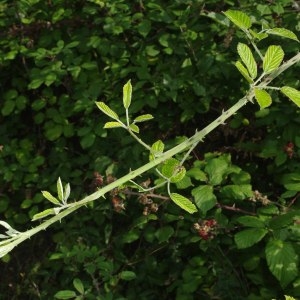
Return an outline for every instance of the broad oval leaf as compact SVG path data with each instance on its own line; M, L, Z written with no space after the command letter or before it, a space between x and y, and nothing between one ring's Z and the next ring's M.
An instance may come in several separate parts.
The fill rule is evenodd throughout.
M270 45L272 46L269 46L266 52L265 56L263 60L263 67L264 73L268 74L277 69L280 65L284 57L284 52L280 46Z
M166 160L163 165L162 170L162 174L167 178L171 178L172 176L175 172L176 168L178 168L180 165L180 161L174 158L169 158L171 159Z
M114 128L123 127L121 123L114 121L110 121L112 122L106 122L104 126L105 130L106 129Z
M234 237L235 242L238 248L238 249L242 249L250 247L255 244L259 242L267 233L268 232L266 229L260 228L250 228L252 229L248 229L238 232Z
M254 88L254 91L255 97L260 107L260 109L263 109L270 106L272 102L271 95L270 97L269 93L264 90L256 88Z
M128 109L131 103L132 93L132 89L131 80L129 80L123 87L123 105L125 109Z
M119 118L119 116L103 102L96 102L97 107L105 114L113 119L118 120Z
M254 79L257 77L257 65L254 58L250 48L245 44L241 43L239 43L237 47L238 54L245 65L248 71L251 78Z
M235 64L235 65L244 78L250 83L253 83L253 81L249 75L248 71L243 64L239 61L238 60Z
M263 228L265 227L265 223L260 219L258 217L252 216L242 216L238 218L237 217L237 221L241 224L248 227L259 228Z
M50 192L46 191L42 191L42 195L49 201L56 205L60 205L60 201L51 194Z
M123 280L128 281L132 280L136 278L136 274L132 271L121 271L119 274L120 278Z
M175 193L171 193L170 196L173 202L186 211L192 214L198 211L195 205L187 198L179 194Z
M227 11L223 13L227 16L226 17L242 30L248 29L251 27L252 23L250 17L244 13L240 11L232 10L227 10Z
M197 207L205 214L216 205L217 201L217 199L214 193L213 188L211 185L202 185L197 187L192 190L192 195L194 196Z
M32 217L32 221L35 221L50 215L54 215L56 214L54 209L52 207L51 209L47 209L41 212L36 214Z
M137 117L134 119L134 123L147 121L153 119L154 117L150 114L143 114L145 115L141 115Z
M294 248L291 243L285 241L279 240L272 240L267 243L265 250L267 263L269 268L272 273L279 281L282 287L284 288L291 282L295 279L298 273L298 256Z
M283 28L271 28L273 29L268 29L266 32L270 34L276 35L287 38L294 40L298 42L299 42L298 38L297 38L296 34L295 34L291 31L287 29Z
M291 87L285 86L281 88L281 92L297 105L299 108L300 106L300 91Z
M57 191L59 200L62 201L64 198L63 188L62 183L60 177L59 177L57 181Z

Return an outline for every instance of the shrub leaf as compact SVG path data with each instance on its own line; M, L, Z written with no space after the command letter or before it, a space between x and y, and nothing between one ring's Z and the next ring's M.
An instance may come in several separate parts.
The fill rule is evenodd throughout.
M300 107L300 91L291 87L285 86L281 88L281 92L291 100L299 107Z
M250 48L245 44L241 43L239 43L237 47L238 54L245 65L248 71L251 78L254 79L257 77L257 65L254 58Z
M270 106L272 102L272 100L270 94L264 90L256 88L254 88L254 91L255 97L260 107L260 109L263 109Z
M270 45L272 46L269 46L266 52L265 56L263 60L263 67L264 73L268 74L277 69L280 65L284 57L284 52L280 46Z
M231 10L227 10L227 11L223 13L227 16L226 17L242 30L248 29L251 27L252 23L250 17L244 13L240 11Z
M179 194L175 193L171 193L170 196L173 202L183 209L191 214L192 214L198 211L195 205L187 198Z

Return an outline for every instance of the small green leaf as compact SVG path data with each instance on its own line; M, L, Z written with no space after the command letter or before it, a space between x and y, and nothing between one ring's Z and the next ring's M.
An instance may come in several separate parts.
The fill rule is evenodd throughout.
M256 88L254 88L254 91L255 97L260 107L260 109L263 109L269 107L271 105L272 101L270 94L264 90Z
M114 128L123 127L121 123L113 121L114 122L106 122L104 126L105 130L106 129Z
M62 183L60 177L59 177L57 181L57 189L58 197L60 201L63 201L64 197L63 188Z
M42 191L43 196L48 200L54 204L56 205L60 205L60 204L59 200L52 195L52 194L47 191Z
M288 242L285 242L281 240L272 240L267 243L265 250L267 263L271 272L279 281L282 287L284 288L291 282L295 279L298 273L298 256L292 244Z
M295 103L299 108L300 106L300 91L291 87L285 86L280 89L282 93Z
M175 169L179 167L181 162L174 158L169 158L171 159L166 160L163 165L162 170L162 174L167 178L171 178L175 171Z
M259 242L267 233L268 232L266 229L260 228L250 228L252 229L247 229L239 232L234 236L235 242L238 248L238 249L242 249L250 247L255 244Z
M105 114L112 118L113 119L118 120L119 118L119 116L103 102L96 102L97 107Z
M131 80L129 80L123 87L123 105L125 109L128 109L131 103L132 93L132 89Z
M35 221L50 215L54 215L56 214L54 209L52 207L51 209L47 209L41 212L36 214L32 217L32 221Z
M250 48L245 44L241 43L239 43L237 47L238 54L245 65L249 73L251 78L254 79L257 77L257 65L254 58Z
M64 201L67 201L70 195L70 190L71 192L70 185L68 182L65 186L64 193Z
M171 193L170 196L173 202L186 211L192 214L193 213L197 212L197 209L195 205L187 198L179 194L175 193Z
M76 292L69 290L62 290L58 292L53 296L57 299L71 299L77 297Z
M280 46L270 45L272 46L269 46L264 57L263 62L263 69L265 74L271 73L273 71L277 69L280 65L284 57L284 52Z
M130 130L136 133L139 133L139 127L138 126L134 124L130 124L129 129L130 127Z
M296 35L291 31L284 28L271 28L273 29L268 29L266 32L269 34L277 35L283 37L291 39L296 41L299 42L299 41Z
M174 234L174 230L172 226L164 226L160 228L155 232L155 237L158 239L159 243L167 242L173 235Z
M128 281L132 280L136 278L136 274L134 272L130 271L122 271L119 275L122 280Z
M244 13L240 11L232 10L227 10L227 11L223 13L227 16L226 17L242 30L245 30L250 28L252 24L250 17Z
M242 75L249 83L253 83L253 81L249 75L248 71L243 64L239 61L238 60L235 64L236 67Z
M250 29L251 30L249 30L252 36L260 41L263 39L268 37L268 34L264 32L262 32L258 33Z
M79 278L75 278L73 281L73 285L77 291L81 294L84 294L84 287L82 282Z
M151 151L152 150L149 156L149 160L151 161L155 159L155 157L156 157L163 153L164 147L164 143L160 140L156 141L151 147Z
M256 228L264 228L265 226L264 222L257 217L251 216L242 216L238 218L237 217L237 221L241 224L245 226Z
M141 115L137 117L134 119L134 123L142 122L147 121L153 119L153 116L150 114L143 114L145 115Z

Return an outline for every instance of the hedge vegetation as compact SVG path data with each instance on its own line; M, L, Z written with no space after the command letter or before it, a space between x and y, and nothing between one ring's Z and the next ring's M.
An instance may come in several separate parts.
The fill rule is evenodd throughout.
M78 199L148 161L148 153L121 129L107 130L102 126L109 119L96 108L95 101L103 101L122 116L122 87L130 78L133 86L132 115L151 113L155 118L141 126L142 137L149 145L160 138L169 148L208 124L244 95L248 85L233 65L237 58L236 48L239 41L246 42L242 33L221 13L229 9L238 9L250 15L255 26L288 28L299 36L300 25L299 2L287 0L274 1L166 0L133 1L69 0L1 0L0 8L0 218L21 231L32 227L31 217L50 206L39 191L47 190L55 193L57 177L72 185L72 199ZM144 199L133 190L111 193L106 200L88 206L23 244L1 260L0 289L1 299L52 299L64 290L74 291L69 298L84 299L119 300L124 299L173 299L182 300L205 299L283 299L285 294L300 298L300 280L298 256L300 252L299 203L300 179L300 110L283 96L273 93L273 106L261 111L257 105L246 106L226 124L212 133L192 153L187 165L189 180L175 187L187 196L197 198L206 177L218 172L220 178L205 195L216 199L215 206L203 208L201 215L189 215L169 201L162 188ZM255 236L261 232L258 222L269 222L271 230L257 242L240 247L237 233ZM278 84L300 88L299 63L276 80ZM270 260L278 247L284 249L287 260L281 263L292 272L272 271ZM282 43L287 59L299 51L299 43L274 36L270 41L275 44ZM153 185L156 177L154 171L139 179L145 185ZM212 228L206 236L200 233L195 224ZM270 243L271 235L283 243L277 246ZM258 44L263 48L266 42Z

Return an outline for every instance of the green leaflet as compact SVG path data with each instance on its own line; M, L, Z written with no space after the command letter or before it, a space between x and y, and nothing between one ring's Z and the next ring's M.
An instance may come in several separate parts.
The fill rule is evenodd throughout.
M252 24L250 17L244 13L240 11L232 10L227 10L227 11L223 13L227 16L226 17L242 30L245 30L250 28Z
M250 228L252 229L247 229L239 232L234 236L235 242L238 248L238 249L242 249L250 247L255 244L259 242L268 232L268 230L261 228Z
M285 86L281 88L281 92L291 100L299 107L300 107L300 91L291 87Z
M96 102L97 107L105 114L110 117L116 120L120 119L119 118L118 115L103 102Z
M64 198L64 195L62 183L60 177L59 177L57 181L57 191L59 200L62 202Z
M272 102L271 95L270 97L269 93L264 90L256 88L254 88L254 91L255 97L260 107L260 109L263 109L270 106Z
M153 144L151 147L152 150L149 156L149 160L151 161L155 159L156 156L158 156L163 153L164 147L164 143L160 140L159 140L154 143Z
M283 37L291 39L296 41L299 42L299 41L296 35L291 31L284 28L271 28L273 29L268 29L266 32L269 34L277 35Z
M237 47L237 50L240 57L242 61L245 65L251 78L254 79L257 77L257 65L254 58L252 53L250 49L246 44L240 43L239 43Z
M143 114L145 115L141 115L137 117L134 119L134 123L147 121L153 119L154 117L150 114Z
M270 45L272 46L269 46L264 57L263 62L263 69L266 74L270 73L275 70L279 67L284 57L284 52L280 46Z
M51 194L50 192L46 191L42 191L42 195L49 201L56 205L60 205L60 201Z
M186 211L192 214L193 213L197 212L197 209L195 205L187 198L179 194L175 193L171 193L170 196L173 202Z
M238 60L235 64L235 65L244 78L250 83L253 83L253 81L249 75L248 71L243 64L239 61Z
M114 128L123 127L121 123L120 125L120 123L115 121L110 121L112 122L106 122L104 126L105 130L106 129Z
M129 80L123 87L123 105L125 109L128 109L131 103L132 93L132 89L131 80Z
M32 217L32 221L35 221L50 215L54 215L56 214L54 209L52 207L51 209L47 209L41 212L36 214Z

